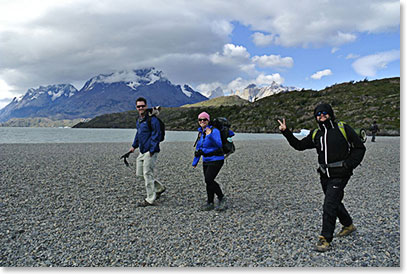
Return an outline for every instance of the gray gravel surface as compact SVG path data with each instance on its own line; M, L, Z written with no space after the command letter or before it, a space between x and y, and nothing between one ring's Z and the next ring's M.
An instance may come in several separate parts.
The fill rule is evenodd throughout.
M368 142L366 155L361 167L357 168L345 191L344 202L352 216L358 230L348 237L334 239L332 249L324 254L313 250L320 231L323 196L316 171L316 154L314 150L299 152L291 148L285 140L253 141L236 142L237 151L228 159L217 179L228 197L229 209L225 212L200 212L199 207L207 200L201 164L194 170L191 166L193 148L191 143L162 143L155 176L166 185L167 189L155 207L136 208L136 203L145 197L144 180L135 179L134 172L135 154L128 160L134 165L128 169L118 157L128 151L130 143L68 144L0 144L0 266L208 266L319 267L336 266L359 267L363 266L400 267L400 139L379 137L377 143Z

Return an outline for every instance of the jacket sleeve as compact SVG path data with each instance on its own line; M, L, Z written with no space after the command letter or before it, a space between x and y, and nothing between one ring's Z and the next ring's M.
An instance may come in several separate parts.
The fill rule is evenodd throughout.
M150 146L149 151L152 153L154 153L156 148L158 145L160 141L160 125L158 119L154 117L151 117L151 124L152 128Z
M346 166L347 166L352 169L356 168L361 162L363 159L366 149L360 138L354 130L349 126L345 124L345 130L347 135L348 141L350 144L350 152L348 157L345 161Z
M315 147L315 145L313 141L312 140L312 131L304 138L300 140L295 137L291 131L288 128L284 131L282 131L283 136L286 138L290 145L291 146L295 149L301 151L308 149L316 148Z
M137 148L139 147L138 135L139 135L138 123L137 121L136 127L137 129L135 137L133 142L132 147L136 149Z
M199 151L197 150L201 149L201 144L203 136L202 134L198 134L198 139L197 139L195 151ZM192 163L192 166L196 166L198 163L201 157L202 156L195 156Z
M192 166L196 166L198 163L201 157L202 156L195 156L192 163Z

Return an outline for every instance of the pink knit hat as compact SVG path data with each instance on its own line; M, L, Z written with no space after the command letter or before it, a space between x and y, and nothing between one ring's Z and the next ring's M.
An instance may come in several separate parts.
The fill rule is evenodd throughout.
M201 118L206 118L209 122L210 120L210 116L207 112L203 112L198 115L198 119Z

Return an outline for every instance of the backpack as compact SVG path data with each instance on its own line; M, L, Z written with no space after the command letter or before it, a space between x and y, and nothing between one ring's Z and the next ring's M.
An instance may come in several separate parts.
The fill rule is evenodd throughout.
M363 129L356 129L355 131L358 135L362 142L363 143L365 143L367 139L367 137L365 129L361 128ZM346 131L344 125L347 123L340 121L339 120L338 125L339 129L346 141L349 143L348 140ZM315 137L319 129L314 129L312 135L312 141L314 142Z
M153 130L151 122L151 117L156 117L159 123L160 127L160 138L159 142L160 142L164 141L165 135L165 125L163 121L156 115L158 115L161 108L158 106L159 107L154 107L150 109L147 109L147 121L150 132L151 131Z
M231 125L229 121L224 117L218 117L211 121L211 125L219 130L220 132L222 143L222 148L223 152L227 157L235 151L235 146L229 133Z

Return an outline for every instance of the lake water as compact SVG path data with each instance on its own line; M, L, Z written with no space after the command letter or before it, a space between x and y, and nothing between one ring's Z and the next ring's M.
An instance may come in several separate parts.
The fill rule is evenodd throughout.
M41 128L19 127L0 127L0 144L11 143L88 143L105 142L110 143L123 142L130 143L133 141L136 131L135 129L84 129L62 128ZM194 142L197 136L197 132L189 131L166 131L165 142L174 142L181 141ZM236 141L245 140L262 140L281 139L284 137L280 134L264 134L242 133L237 133L232 139Z

